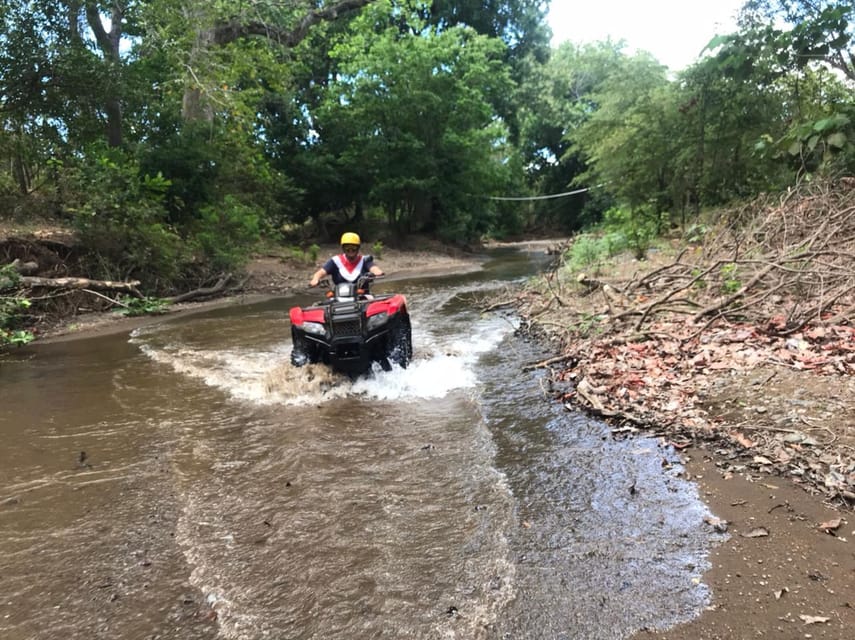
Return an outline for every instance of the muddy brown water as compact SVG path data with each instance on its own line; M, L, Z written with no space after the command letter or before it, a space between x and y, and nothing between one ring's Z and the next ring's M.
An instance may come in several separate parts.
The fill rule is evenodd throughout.
M550 403L538 373L523 373L522 366L546 355L514 334L515 317L478 311L499 288L544 266L544 256L533 251L496 252L481 273L440 279L387 282L377 290L401 290L410 299L415 349L412 366L353 382L333 376L320 367L290 368L287 309L296 301L287 298L168 320L125 334L32 347L3 362L0 377L0 634L4 640L90 638L427 638L626 638L639 629L662 629L697 616L710 599L702 578L716 535L703 521L709 514L694 485L684 480L673 452L655 440L614 441L605 425Z

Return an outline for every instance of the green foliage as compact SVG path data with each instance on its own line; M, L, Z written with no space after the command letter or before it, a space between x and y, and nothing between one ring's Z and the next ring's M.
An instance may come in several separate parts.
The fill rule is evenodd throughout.
M636 259L644 259L653 240L659 235L662 225L662 214L657 213L650 205L637 207L634 209L614 208L607 211L604 216L604 228L624 239L626 247L632 250Z
M10 265L0 265L0 291L7 290L14 287L20 280L20 274Z
M721 288L723 293L729 294L737 292L742 287L742 283L738 276L738 265L731 263L721 266L720 272L722 283Z
M507 128L497 115L495 106L509 92L512 84L503 58L506 50L500 41L475 34L472 30L458 27L442 31L424 30L417 34L401 34L395 26L375 33L374 14L388 10L386 2L378 2L337 42L330 55L339 67L339 75L329 87L323 107L317 114L319 126L335 149L342 175L357 177L350 197L382 208L392 229L400 235L415 231L430 231L452 240L467 241L491 229L496 213L485 205L485 196L502 191L508 175L503 162Z
M510 49L515 58L532 55L542 58L547 55L548 39L544 18L546 9L543 2L528 0L504 0L500 3L486 3L482 0L435 0L431 2L419 2L425 9L425 18L435 27L443 28L465 25L488 37L503 39Z
M606 249L600 238L589 234L578 235L564 257L566 266L572 271L581 271L601 262L607 254Z
M750 41L754 46L754 51L747 51L748 55L756 56L758 48L763 48L774 56L780 66L788 70L799 70L824 63L839 70L850 80L855 80L855 59L853 55L852 0L748 0L743 9L740 21L741 30L739 36L752 35ZM731 42L735 39L730 37L725 42Z
M700 244L708 231L708 226L701 223L692 223L685 231L683 236L686 242L694 244Z
M643 256L657 234L678 223L690 235L698 212L821 173L855 172L855 101L847 81L855 80L851 0L748 0L738 32L713 39L705 58L674 79L648 54L627 55L621 41L561 46L546 55L545 3L537 0L480 1L376 0L305 30L298 29L311 10L331 3L244 3L152 0L107 4L42 0L2 5L0 47L0 197L27 216L38 207L71 216L90 255L91 277L141 280L146 293L163 292L239 266L259 236L312 221L361 222L380 211L394 235L427 232L457 243L492 235L514 236L531 229L580 231L606 218L605 232L580 241L571 262L590 263L626 246ZM580 187L588 190L573 196L522 203L491 200L491 196L553 195ZM109 34L100 32L101 20L84 9L95 5L112 16ZM300 258L316 262L319 250L308 248ZM108 35L130 45L110 49Z
M34 337L31 332L16 329L21 312L29 308L31 303L28 299L15 296L0 295L0 348L7 346L19 346L32 341ZM0 291L11 289L20 279L19 274L9 265L0 266Z
M316 244L312 244L308 248L304 249L298 246L293 246L288 249L288 253L292 259L310 264L314 264L317 263L320 252L320 246Z
M15 328L19 320L19 314L29 308L30 304L28 299L17 297L0 296L0 347L7 345L17 346L28 343L33 340L33 336L31 332L20 330Z
M382 255L384 248L382 241L378 240L373 243L372 248L372 254L377 260L382 259Z
M855 167L855 128L849 116L842 113L834 113L815 121L806 121L795 123L777 140L773 140L769 134L764 134L754 147L759 154L770 154L777 159L789 160L800 175L831 170L839 166L841 160L848 171Z
M131 296L120 296L119 301L122 306L116 313L130 317L134 317L148 315L158 315L166 312L169 305L167 301L159 298L145 297L140 298Z
M31 342L36 338L30 331L20 330L10 331L0 326L0 348L7 346L22 346Z
M625 63L626 57L621 51L623 45L607 41L578 47L568 42L559 46L545 64L527 58L524 80L515 93L517 133L521 158L517 171L526 178L534 195L566 192L570 183L582 187L595 185L597 178L579 178L588 168L587 149L580 145L576 135L579 129L597 110L596 93L619 67ZM532 204L533 215L542 225L555 226L570 231L577 231L598 220L603 208L597 207L586 211L586 204L593 202L588 194L579 194L563 198L537 201Z
M227 195L220 204L207 206L201 209L199 222L193 227L195 242L209 262L214 271L225 271L245 263L249 255L249 249L259 241L259 225L261 214L255 207L242 203L235 196Z
M159 175L141 174L138 163L126 154L116 150L102 149L92 155L93 161L78 165L69 172L66 187L69 197L68 208L74 215L74 222L83 243L91 252L91 268L94 276L109 279L137 279L142 281L144 287L153 289L171 284L179 278L183 266L192 259L184 247L182 239L166 222L167 212L164 206L164 195L170 183Z
M605 232L601 231L579 234L574 240L564 257L565 267L572 272L577 272L598 267L627 248L626 238L621 232L612 230Z

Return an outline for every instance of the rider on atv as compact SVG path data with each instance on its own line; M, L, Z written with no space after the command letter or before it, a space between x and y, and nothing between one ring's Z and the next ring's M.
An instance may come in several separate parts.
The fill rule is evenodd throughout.
M368 284L375 278L383 275L383 271L373 263L373 257L359 255L360 239L356 233L347 232L341 238L343 254L333 257L311 276L309 287L317 287L322 278L330 277L334 284L324 300L305 307L299 306L290 309L292 341L291 364L296 367L314 363L325 363L338 372L356 376L369 372L375 361L386 371L392 370L392 363L405 369L412 357L412 333L406 297L402 294L386 293L375 296L367 295Z
M309 282L309 287L316 287L322 278L329 276L335 285L347 282L354 283L363 275L369 273L375 276L383 276L383 271L374 262L373 256L363 256L359 254L361 243L360 237L356 233L346 232L341 237L340 242L343 254L333 256L319 269L313 274ZM370 282L369 281L364 286L366 293Z

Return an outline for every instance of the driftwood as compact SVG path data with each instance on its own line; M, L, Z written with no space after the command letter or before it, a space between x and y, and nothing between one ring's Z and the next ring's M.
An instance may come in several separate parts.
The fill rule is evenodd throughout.
M213 286L200 288L176 296L168 297L163 300L169 304L176 304L213 296L218 294L225 290L227 285L232 278L232 273L222 275Z
M19 259L16 259L8 265L20 275L29 276L38 272L39 268L38 263L31 261L23 262Z
M33 288L78 289L82 290L87 289L101 291L116 291L125 292L137 297L142 297L137 288L141 282L137 281L106 281L75 277L53 278L48 278L32 276L21 276L13 286L23 286ZM12 287L7 285L7 289Z

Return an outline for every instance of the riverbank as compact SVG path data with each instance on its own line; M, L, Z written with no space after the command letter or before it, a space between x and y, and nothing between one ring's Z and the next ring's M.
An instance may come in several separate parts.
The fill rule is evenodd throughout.
M172 304L161 314L131 317L123 315L116 310L78 313L49 322L37 328L38 341L45 343L72 340L128 331L159 321L165 316L184 315L218 307L252 304L273 297L289 296L307 291L307 284L311 275L324 260L339 249L334 245L323 245L320 250L317 263L282 252L255 255L248 262L243 273L237 279L238 285L206 300ZM384 248L375 261L385 272L385 279L389 281L405 278L468 272L479 269L484 259L482 254L441 247L438 243L431 243L432 250L404 250Z
M742 210L721 213L720 225L708 229L702 246L680 240L659 246L642 261L623 254L583 268L561 267L518 294L516 302L529 332L552 345L553 357L531 367L543 369L554 396L569 409L599 416L611 425L615 438L650 436L682 453L686 478L697 484L713 515L703 525L729 534L729 540L714 551L704 581L711 589L710 607L695 621L666 631L651 629L637 635L675 640L751 638L849 638L855 625L855 409L855 330L852 323L855 240L855 190L850 180L832 190L817 185L775 201L751 203Z

